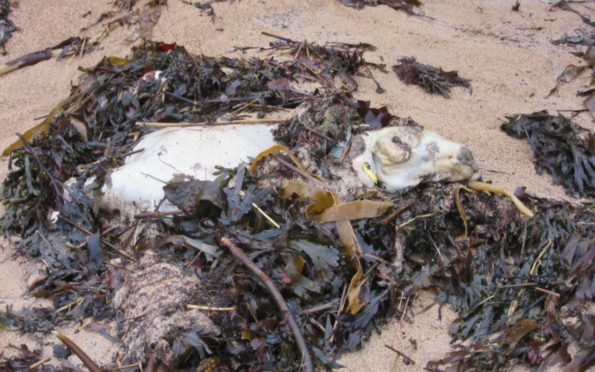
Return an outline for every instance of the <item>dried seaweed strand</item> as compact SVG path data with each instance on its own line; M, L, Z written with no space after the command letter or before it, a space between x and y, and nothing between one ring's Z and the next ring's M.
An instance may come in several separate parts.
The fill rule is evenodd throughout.
M220 241L223 245L229 249L233 256L237 259L253 273L257 276L270 292L282 313L284 318L287 322L293 334L297 344L302 354L304 370L307 372L313 372L314 370L312 360L303 336L295 319L289 309L287 304L279 291L274 284L271 278L254 264L254 262L238 247L234 244L226 237L222 237Z
M534 215L532 211L528 208L511 192L509 190L486 183L476 181L472 181L468 183L469 187L477 191L482 191L489 192L505 196L511 199L514 204L521 213L529 217L533 217Z

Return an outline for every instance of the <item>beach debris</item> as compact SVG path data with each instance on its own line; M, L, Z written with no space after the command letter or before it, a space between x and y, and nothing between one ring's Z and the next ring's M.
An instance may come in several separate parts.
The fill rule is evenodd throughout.
M55 335L68 349L72 353L76 355L81 361L86 368L91 372L101 372L103 369L99 367L99 365L93 361L91 357L73 341L68 337L56 331Z
M216 15L212 4L228 1L233 4L234 0L211 0L198 2L194 2L185 0L181 0L184 4L191 5L198 9L204 14L211 18L211 21L214 23Z
M572 33L566 33L561 37L557 39L551 41L552 44L557 45L562 45L575 47L578 46L587 46L587 47L595 45L595 35L589 30L581 28L576 28Z
M577 125L567 118L561 115L555 116L550 115L545 111L528 114L515 115L507 117L507 121L501 125L501 129L510 136L521 139L526 139L531 146L535 159L535 169L540 174L546 172L552 176L554 184L562 185L570 195L591 198L595 197L595 138L592 132Z
M515 199L494 185L472 182L444 184L430 183L390 193L377 186L364 186L352 167L351 154L358 155L358 136L386 137L405 154L406 147L392 139L393 131L423 133L414 121L352 99L353 77L367 69L361 44L319 45L277 37L267 50L277 57L241 59L192 55L179 45L147 42L135 48L129 58L108 57L84 72L68 98L46 117L46 122L9 148L11 170L4 183L2 233L21 237L15 244L17 252L46 263L48 276L36 282L31 295L48 298L53 302L52 325L73 321L114 319L124 346L122 364L153 368L218 368L222 370L297 370L304 367L311 368L339 368L337 360L341 353L361 347L372 332L393 315L409 319L407 304L420 290L434 289L440 304L451 304L461 317L452 328L456 340L470 340L470 346L461 345L462 357L440 364L504 367L517 363L548 366L558 361L544 349L549 346L568 365L588 365L591 346L580 332L592 321L586 307L592 299L593 206L537 198L518 192ZM161 181L163 199L132 216L99 206L103 186L109 187L113 171L152 148L141 148L139 144L178 123L182 130L204 131L232 125L250 127L285 118L272 132L274 145L256 154L249 165L239 161L203 178L179 174ZM453 151L471 168L471 155L456 143ZM381 179L370 165L362 176ZM577 353L563 353L576 344ZM162 153L176 150L167 144Z
M338 92L350 93L356 91L358 86L353 77L358 76L372 79L377 86L377 92L382 93L384 90L374 78L370 70L375 69L385 72L385 66L365 61L362 55L368 51L375 51L376 47L367 43L360 43L356 44L336 42L322 45L305 41L301 42L285 37L265 32L261 33L276 40L271 42L269 50L275 50L292 56L294 65L326 88ZM271 90L285 90L288 82L284 80L271 81Z
M455 86L465 87L471 91L470 80L462 78L459 76L457 71L446 71L432 66L419 63L412 57L400 58L398 64L393 66L393 71L396 73L400 80L407 84L413 84L421 86L428 93L441 95L446 98L450 98L450 89Z
M501 368L520 363L547 368L558 363L568 363L570 359L584 366L592 362L581 357L582 352L571 356L566 351L568 346L578 343L584 352L592 351L591 332L581 333L579 329L590 328L593 320L588 308L593 295L591 285L592 278L595 230L589 221L593 216L592 206L585 204L574 206L569 203L531 197L519 190L516 195L535 213L535 217L527 220L520 219L512 206L500 198L474 192L459 193L462 214L452 193L459 187L455 185L429 185L424 188L417 188L405 194L401 203L416 200L397 220L401 221L424 215L399 229L408 238L404 266L408 271L414 268L407 291L423 288L437 288L439 304L450 304L459 315L449 330L456 341L454 352L442 360L430 363L430 369L450 367L460 370L475 368ZM464 219L467 223L466 233L463 224Z
M574 80L581 75L581 73L590 67L586 65L579 65L569 64L564 70L556 79L556 85L551 89L546 98L556 93L561 85L568 83Z
M10 14L12 3L8 0L0 0L0 54L5 55L7 54L5 47L6 44L16 30L14 22L9 19L9 12Z
M314 368L311 356L303 336L287 304L271 278L259 268L254 263L240 248L235 245L227 238L223 237L221 240L222 245L228 248L234 257L235 257L241 262L255 275L261 280L271 294L283 315L283 318L287 320L289 326L293 334L301 353L301 357L303 361L303 370L309 372L313 372Z
M70 37L53 46L41 50L26 54L10 61L0 64L0 76L7 74L14 71L25 67L34 65L40 62L54 58L61 60L67 57L81 57L96 50L107 37L117 28L123 26L136 26L135 30L127 41L134 42L142 38L147 39L151 38L153 28L159 20L161 13L161 8L167 4L167 0L157 0L153 1L148 1L142 9L132 10L135 2L114 2L114 6L118 7L118 12L114 11L102 14L97 22L88 27L93 26L107 20L102 26L101 30L95 35L91 37L87 36L76 36ZM121 11L127 9L126 14L117 18L111 19ZM2 30L0 21L0 36Z
M422 2L419 0L340 0L343 5L354 8L360 9L366 6L374 6L385 5L397 10L403 11L410 15L415 15L414 9L421 6Z
M5 331L17 331L25 333L50 333L53 329L54 313L53 309L46 307L40 307L24 308L19 311L14 311L10 306L6 306L5 310L0 313L0 332Z
M520 10L521 3L520 0L516 0L512 7L512 11L517 12L521 11Z
M23 344L19 346L12 346L12 351L4 350L0 351L0 369L8 371L23 371L32 369L31 366L35 367L37 362L42 359L42 348L31 350L27 345Z
M575 8L572 4L581 5L586 2L579 0L560 0L552 4L552 9L557 8L562 10L571 12L579 16L583 22L592 27L595 26L595 22L591 20L589 16L583 14L577 10ZM588 11L590 9L587 7Z

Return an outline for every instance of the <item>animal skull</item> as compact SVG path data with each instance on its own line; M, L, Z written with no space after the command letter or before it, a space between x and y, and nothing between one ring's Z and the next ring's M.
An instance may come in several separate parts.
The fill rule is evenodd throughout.
M445 139L436 133L424 130L420 127L414 126L394 126L366 132L358 135L354 138L350 155L352 159L352 167L362 183L370 187L378 183L388 192L393 192L417 185L424 182L436 182L440 181L453 182L479 178L478 170L470 150L464 146Z

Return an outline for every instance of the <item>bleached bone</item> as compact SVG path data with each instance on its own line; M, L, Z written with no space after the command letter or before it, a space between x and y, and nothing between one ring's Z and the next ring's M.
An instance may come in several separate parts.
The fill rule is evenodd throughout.
M393 192L417 185L424 182L437 182L441 181L452 182L479 178L478 169L474 161L471 151L465 146L445 139L436 133L428 131L416 126L395 126L362 133L354 138L350 155L353 169L362 183L370 187L374 186L375 182L374 177L378 179L380 185L388 192Z
M101 205L106 208L119 210L124 214L129 215L139 211L153 210L164 197L163 186L177 174L188 175L200 180L215 180L216 166L232 168L276 144L271 131L275 126L259 125L227 125L221 126L164 129L145 135L133 150L144 150L127 157L123 166L114 170L109 177L102 189ZM164 211L178 210L171 203L163 203L159 210Z

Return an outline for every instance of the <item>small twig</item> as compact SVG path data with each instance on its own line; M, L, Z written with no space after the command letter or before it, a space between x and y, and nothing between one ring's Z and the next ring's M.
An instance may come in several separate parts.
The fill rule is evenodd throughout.
M288 38L280 36L267 32L264 31L260 33L262 34L262 35L278 39L286 42L292 44L302 44L298 42Z
M314 325L316 327L324 334L325 334L325 327L317 321L316 320L315 318L309 318L310 323Z
M230 312L235 311L235 307L213 307L201 305L188 304L187 306L186 304L186 308L190 310L210 311L217 312Z
M274 220L263 210L256 204L253 201L252 205L268 222L276 228L279 229L280 227L280 225Z
M266 287L272 296L283 315L291 330L296 341L297 345L301 352L303 360L304 368L305 372L313 372L314 370L312 359L308 350L306 343L298 325L282 295L281 294L270 277L259 268L254 263L244 252L227 238L223 237L221 240L222 245L229 249L233 256L237 259L257 277Z
M331 308L338 303L338 298L327 303L319 304L320 305L315 305L309 308L303 310L302 313L307 315L329 309Z
M294 166L280 157L278 154L273 154L272 157L280 164L292 171L305 178L305 179L314 181L318 183L322 183L321 181L313 177L307 173Z
M312 133L317 135L323 139L324 139L330 143L333 144L336 142L335 140L314 129L309 127L309 126L304 125L304 128Z
M554 296L558 298L560 297L560 294L556 292L551 291L543 288L537 287L535 287L535 290L548 294Z
M92 372L102 372L102 369L76 344L66 336L55 331L55 336L74 354L80 359L85 366Z
M552 245L552 240L550 239L545 245L545 246L539 254L533 263L530 270L529 275L534 275L536 271L540 264L540 262L542 258L546 252Z
M387 344L383 345L388 349L394 352L404 358L406 362L408 361L413 365L417 364L416 363L413 359L400 351Z
M185 214L185 212L183 211L165 211L163 212L144 212L134 215L135 220L136 219L143 219L158 218L181 215Z
M526 283L513 284L498 286L499 289L512 288L533 287L532 286L537 286L537 283L528 282Z
M78 224L59 213L58 217L67 223L71 225L89 236L94 235L91 231ZM134 260L134 258L125 252L119 249L104 238L101 238L101 242L117 252L131 260Z
M388 216L383 219L381 223L386 224L413 205L415 203L412 201L395 209L395 211Z
M418 219L428 218L433 216L435 214L431 213L427 213L429 214L424 214L416 216L409 220L399 225L398 228L402 228L410 224Z
M406 299L405 306L404 304L404 309L401 315L400 320L402 320L406 314L410 298L409 294Z
M108 369L111 371L123 370L125 369L138 368L142 371L142 364L139 362L131 364L116 367L112 367Z
M46 357L46 358L39 361L35 363L30 366L29 365L29 369L34 369L50 361L51 359L51 357Z

